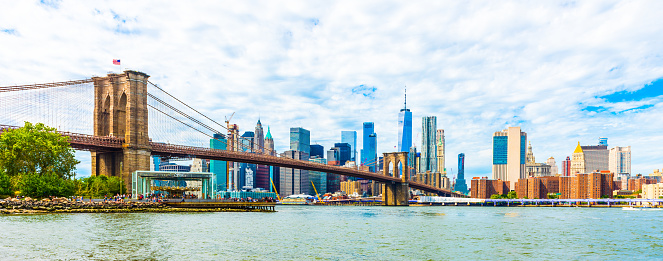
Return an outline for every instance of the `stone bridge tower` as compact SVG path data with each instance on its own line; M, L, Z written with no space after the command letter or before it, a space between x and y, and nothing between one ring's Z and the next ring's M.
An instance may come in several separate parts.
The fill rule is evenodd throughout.
M91 153L92 159L92 175L96 176L101 175L121 177L127 187L127 192L131 193L131 173L137 170L149 170L151 150L148 135L147 83L148 75L141 72L127 70L120 74L109 74L105 77L93 77L95 98L94 113L94 136L124 137L123 151L118 152L99 151Z
M394 177L401 177L401 183L394 182L382 184L382 204L386 206L408 206L410 197L408 181L409 181L408 152L396 152L394 153L383 153L383 174L386 176L392 176L390 170Z

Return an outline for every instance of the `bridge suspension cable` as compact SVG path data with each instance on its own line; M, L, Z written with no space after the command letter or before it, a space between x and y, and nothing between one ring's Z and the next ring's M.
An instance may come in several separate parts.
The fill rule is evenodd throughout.
M148 96L158 102L186 118L203 127L215 133L222 133L199 120L184 112L178 109L174 106L160 99L153 94L148 92ZM151 86L162 92L179 103L183 105L187 108L200 115L207 120L221 127L227 131L231 131L225 126L212 119L194 108L171 94L152 82L148 81ZM277 154L270 149L266 148L258 143L249 139L237 135L238 141L235 145L244 149L251 151L255 148L264 151L268 152L271 154ZM225 141L213 138L227 145L231 140ZM162 111L160 112L166 115L168 115ZM181 124L183 122L178 120ZM239 142L240 141L246 141L244 142ZM169 117L173 119L173 117Z
M59 130L87 134L92 134L93 128L92 122L93 118L94 98L92 79L36 84L7 86L0 87L0 124L16 126L23 126L23 122L41 123Z
M81 84L94 82L92 79L84 79L82 80L78 80L59 82L48 83L36 84L24 85L6 86L0 87L0 92L5 92L20 91L38 89L57 87L67 86Z

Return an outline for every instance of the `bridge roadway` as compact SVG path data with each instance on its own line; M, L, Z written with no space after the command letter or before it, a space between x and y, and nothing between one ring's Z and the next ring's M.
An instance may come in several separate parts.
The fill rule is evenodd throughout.
M331 173L372 180L386 183L390 182L401 183L401 178L383 175L376 173L349 168L293 159L260 154L187 146L170 144L151 141L152 155L175 157L192 157L204 159L238 162L265 165ZM123 148L124 138L106 136L98 136L66 132L60 132L60 134L69 137L69 141L73 148L81 150L92 151L121 151ZM441 196L462 197L466 196L447 190L421 183L409 181L408 183L409 187L428 192L435 193ZM0 135L6 129L19 128L15 126L0 125Z

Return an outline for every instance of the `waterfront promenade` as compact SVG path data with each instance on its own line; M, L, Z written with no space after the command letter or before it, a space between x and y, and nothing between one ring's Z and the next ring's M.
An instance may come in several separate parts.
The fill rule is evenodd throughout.
M642 206L663 208L663 199L612 199L608 198L604 199L487 199L465 198L455 198L441 197L421 196L418 201L414 201L410 204L445 206L495 206L506 207L529 206L534 207L538 206L545 207L624 207Z

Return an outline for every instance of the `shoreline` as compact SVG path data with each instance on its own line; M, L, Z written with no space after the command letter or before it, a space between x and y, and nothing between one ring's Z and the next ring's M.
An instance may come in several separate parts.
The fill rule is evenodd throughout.
M38 200L27 198L23 200L11 199L0 200L0 215L25 214L71 213L171 213L194 212L276 212L274 208L275 204L271 203L209 202L203 204L156 202L118 201L94 202L71 201L65 198L61 198Z
M123 209L64 209L48 211L50 210L17 209L0 209L0 215L12 215L35 214L46 214L89 213L188 213L219 212L276 212L257 209L244 209L222 208L139 208L131 209L125 208Z

